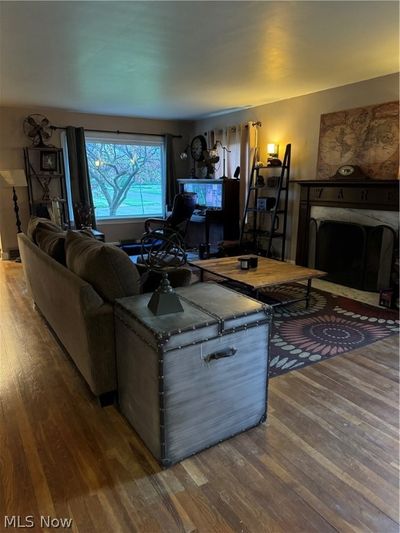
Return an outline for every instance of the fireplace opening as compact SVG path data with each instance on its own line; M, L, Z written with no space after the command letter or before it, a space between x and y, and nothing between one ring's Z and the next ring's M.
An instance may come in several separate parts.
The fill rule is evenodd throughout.
M315 268L329 273L324 279L347 286L358 289L377 292L381 289L390 287L395 241L395 231L387 225L367 226L359 224L329 220L316 221L312 219L316 231L314 244L315 254Z

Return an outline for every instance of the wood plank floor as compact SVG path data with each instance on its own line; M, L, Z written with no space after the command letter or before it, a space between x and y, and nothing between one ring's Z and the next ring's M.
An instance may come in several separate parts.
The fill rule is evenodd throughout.
M21 265L9 262L0 263L0 531L4 530L4 515L34 515L38 532L40 515L73 518L72 531L87 532L291 532L314 532L351 531L385 533L399 531L398 482L398 359L397 338L393 337L352 353L271 380L269 417L266 423L166 470L161 470L134 432L114 407L100 409L70 361L59 347L42 319L33 309L25 289Z

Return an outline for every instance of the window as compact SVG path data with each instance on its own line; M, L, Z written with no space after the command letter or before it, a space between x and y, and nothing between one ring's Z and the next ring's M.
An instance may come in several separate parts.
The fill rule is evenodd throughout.
M164 146L162 137L142 136L131 136L123 138L119 135L114 137L86 136L86 148L90 180L96 219L112 219L157 216L163 216L165 211L165 181Z

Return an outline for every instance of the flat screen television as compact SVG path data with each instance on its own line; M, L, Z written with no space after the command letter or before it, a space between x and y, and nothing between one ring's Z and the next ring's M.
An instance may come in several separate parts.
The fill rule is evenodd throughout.
M222 209L223 195L223 182L208 181L210 182L187 183L183 183L183 191L186 192L195 193L197 196L197 207L203 208Z

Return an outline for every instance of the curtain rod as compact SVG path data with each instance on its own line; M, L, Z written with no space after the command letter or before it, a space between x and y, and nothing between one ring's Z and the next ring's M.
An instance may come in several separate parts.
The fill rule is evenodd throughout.
M112 130L92 129L88 129L84 128L86 132L108 133L117 134L140 135L155 136L160 137L164 137L168 134L145 133L141 132L132 132L116 130ZM65 127L51 125L50 128L53 130L64 130L67 128ZM171 134L172 139L173 138L182 138L182 135L175 135Z
M251 126L256 127L262 127L262 123L259 121L255 122L251 122ZM246 128L250 127L248 126L250 125L246 123L244 126Z

